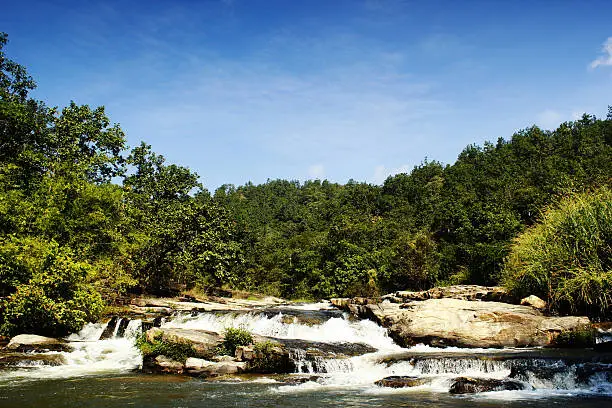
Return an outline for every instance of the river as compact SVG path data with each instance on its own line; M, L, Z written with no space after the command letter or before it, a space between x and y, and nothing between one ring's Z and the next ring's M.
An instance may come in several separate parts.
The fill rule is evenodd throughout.
M293 353L298 372L288 375L244 375L219 381L167 375L144 375L137 371L143 360L133 342L140 330L140 321L130 321L122 337L116 335L106 340L99 340L105 324L90 324L79 333L68 337L75 351L47 353L58 365L49 365L44 361L23 362L0 371L0 407L316 407L342 406L347 407L472 407L529 407L552 406L575 407L602 407L612 405L612 355L584 350L565 351L536 349L439 349L422 346L404 349L394 344L384 329L367 320L355 320L333 309L326 303L287 306L245 313L216 313L180 314L166 320L161 326L221 331L227 327L242 327L262 336L342 344L363 343L376 348L377 352L349 358L306 359L300 349ZM449 388L456 377L470 377L501 380L510 378L523 384L523 390L485 392L474 394L454 395L449 393ZM424 380L421 385L410 388L388 388L375 385L375 381L393 375L414 377Z

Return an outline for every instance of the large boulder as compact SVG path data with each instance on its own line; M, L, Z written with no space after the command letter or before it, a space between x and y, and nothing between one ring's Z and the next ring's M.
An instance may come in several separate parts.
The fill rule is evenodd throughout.
M60 354L54 353L50 354L46 353L18 353L10 352L8 353L0 353L0 368L18 366L21 368L28 367L37 367L42 365L49 366L58 366L66 363L64 356Z
M521 299L520 303L521 305L530 306L541 310L545 309L547 305L545 301L538 297L534 295L531 295L522 299Z
M153 342L157 340L168 342L191 345L197 357L208 359L213 357L216 353L216 348L223 342L223 336L215 332L200 330L172 328L154 328L149 329L146 333L146 337L149 342Z
M63 340L36 335L28 334L21 334L12 338L6 348L11 351L22 352L28 352L33 351L33 352L56 351L71 351L73 350L67 342Z
M452 285L454 286L438 287L422 291L399 291L389 295L383 296L383 298L396 303L401 303L411 301L421 301L429 299L442 299L442 298L472 301L484 300L485 301L511 301L510 297L507 292L503 287L495 286L491 287L475 285Z
M235 361L232 359L226 359L223 361L212 361L196 358L188 358L185 363L184 367L185 369L185 373L192 376L203 377L238 374L245 372L247 368L247 363Z
M369 318L388 328L390 336L400 345L409 346L421 343L436 346L482 347L484 348L546 346L554 345L554 340L560 333L582 329L590 324L588 317L546 317L538 310L532 307L495 302L480 301L476 302L456 299L430 299L400 304L384 302L376 305L358 306L358 316Z
M455 379L454 379L449 391L452 394L466 394L495 391L516 390L521 390L525 389L525 385L518 381L506 379L478 378L460 377Z
M177 361L163 355L159 355L153 358L147 359L143 362L143 371L150 373L180 374L184 373L184 363Z
M423 385L429 383L432 379L425 377L403 376L389 376L375 382L375 385L382 387L397 388L414 387Z

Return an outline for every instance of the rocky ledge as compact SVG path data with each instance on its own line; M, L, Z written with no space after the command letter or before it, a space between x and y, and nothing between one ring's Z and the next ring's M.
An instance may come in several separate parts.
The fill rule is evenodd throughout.
M503 289L464 285L458 287L436 288L422 292L399 292L393 295L393 302L388 295L376 300L359 298L351 299L331 299L334 305L350 312L360 318L368 318L387 328L390 336L400 345L406 347L421 343L438 347L453 346L473 348L528 347L539 346L558 346L557 337L562 333L580 332L591 327L588 317L555 317L545 316L538 306L518 305L496 301L483 300L502 296ZM414 299L398 303L394 302L399 300ZM445 294L451 297L436 297Z
M253 335L253 344L237 347L234 356L218 355L224 339L223 335L212 331L171 328L151 328L146 333L146 340L152 343L161 341L171 348L176 348L176 345L188 346L190 355L185 361L177 361L159 353L144 356L143 371L150 373L163 373L184 374L200 377L211 377L230 374L251 373L292 373L299 370L298 364L308 365L318 372L325 372L324 364L327 359L343 359L376 351L373 347L359 343L328 343L303 340L273 338Z
M36 335L28 334L21 334L12 338L6 347L6 351L17 352L34 352L57 351L73 351L68 342L63 340Z

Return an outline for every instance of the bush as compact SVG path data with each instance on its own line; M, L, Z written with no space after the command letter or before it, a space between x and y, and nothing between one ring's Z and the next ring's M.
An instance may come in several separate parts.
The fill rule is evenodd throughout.
M153 358L160 355L163 355L173 360L184 363L190 357L194 357L196 354L191 344L187 344L162 340L160 332L160 335L154 338L152 342L147 340L146 334L142 334L136 341L136 345L140 350L144 358Z
M550 209L545 213L542 222L529 229L515 240L503 272L502 283L515 295L521 297L533 294L548 300L551 309L563 313L584 313L594 317L606 317L612 315L612 191L606 187L595 192L579 194L562 199L558 206Z
M596 339L596 329L590 326L579 327L574 330L569 330L561 332L554 340L553 344L557 347L572 348L585 348L594 346Z
M253 343L253 338L250 332L241 328L226 328L224 332L224 340L221 346L218 348L217 353L224 355L229 355L233 356L237 347L240 346L245 346Z
M254 356L253 360L249 362L249 368L255 372L264 373L270 373L280 371L277 369L285 363L280 356L274 352L277 344L268 340L267 341L255 343L253 348Z
M87 263L75 261L70 250L61 247L54 242L48 242L30 239L13 239L0 243L1 262L0 269L4 269L4 275L11 275L11 269L20 271L17 276L26 278L14 280L15 290L0 304L0 333L9 336L21 333L38 334L48 336L63 336L81 329L86 322L95 321L103 309L102 297L86 282L91 266ZM13 246L20 249L16 252L12 251Z

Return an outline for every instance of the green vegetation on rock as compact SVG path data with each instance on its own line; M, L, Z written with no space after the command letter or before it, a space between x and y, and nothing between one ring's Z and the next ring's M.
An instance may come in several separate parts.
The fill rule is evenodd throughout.
M234 356L237 346L245 346L249 345L253 343L253 339L252 334L248 331L244 329L240 328L234 328L230 327L225 329L223 333L224 337L223 343L218 347L217 354Z
M142 353L144 358L153 358L157 356L162 355L176 361L184 363L190 357L194 357L196 354L193 348L190 344L187 344L163 340L160 335L149 342L145 333L137 338L136 345Z
M282 353L275 353L275 351L278 347L278 344L268 340L266 341L255 343L253 347L253 358L249 363L249 368L255 372L264 373L271 373L279 371L279 367L283 367L286 363L282 357Z
M508 258L504 272L504 284L515 294L519 296L534 294L548 300L550 307L554 310L566 313L586 313L592 316L609 317L612 313L612 189L602 188L593 192L571 195L564 198L555 206L546 211L541 221L516 239Z

